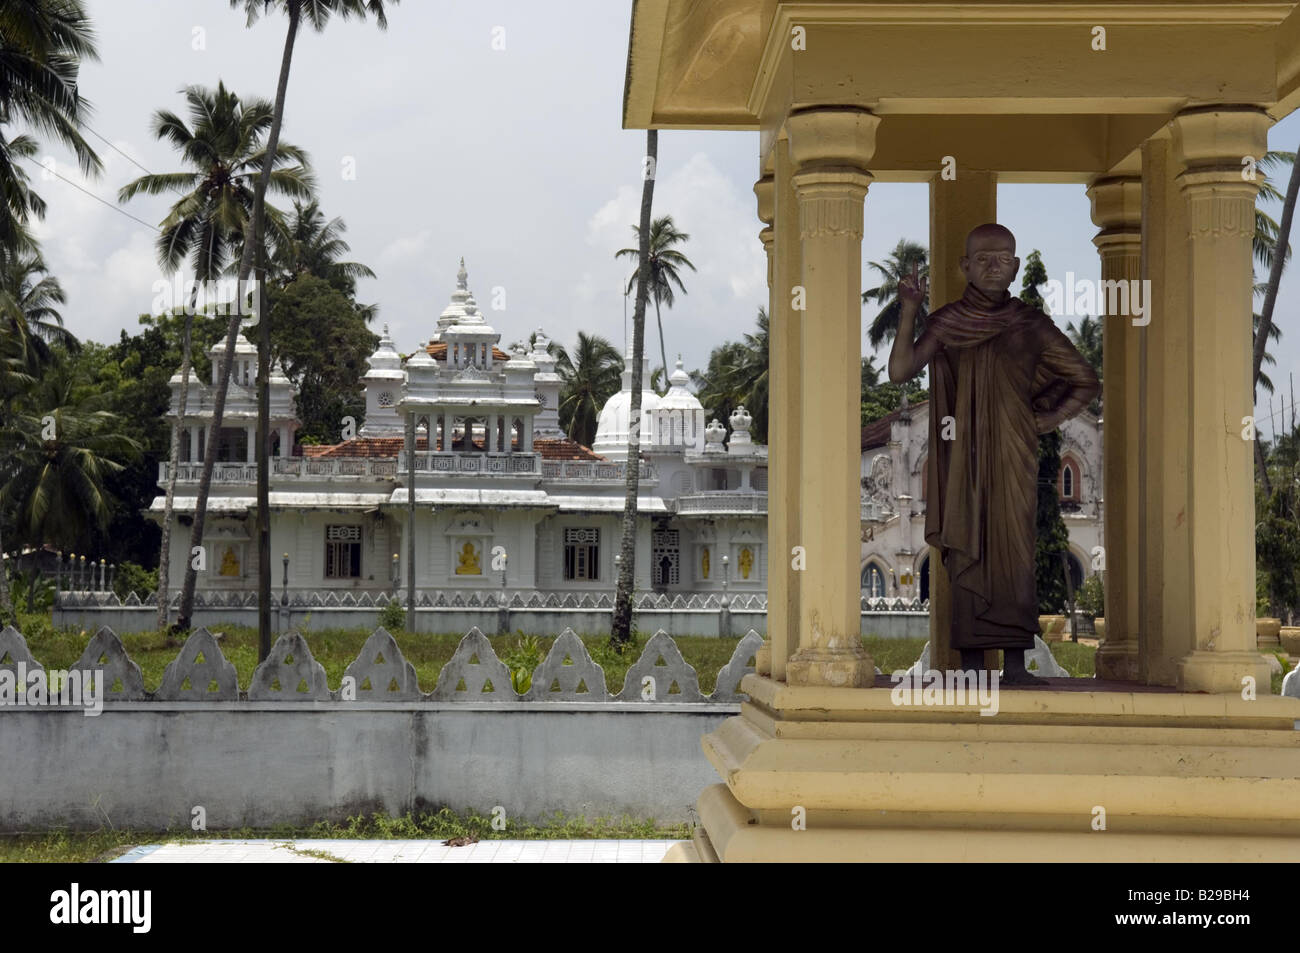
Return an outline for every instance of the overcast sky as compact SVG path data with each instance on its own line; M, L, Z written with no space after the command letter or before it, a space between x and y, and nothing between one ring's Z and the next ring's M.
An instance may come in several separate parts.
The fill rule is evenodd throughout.
M644 133L620 128L631 2L568 0L561 6L521 0L408 0L391 10L386 33L370 23L332 23L324 33L302 32L294 54L283 137L312 154L324 214L344 218L353 259L370 265L379 277L360 283L359 299L375 303L403 352L428 336L454 285L458 258L465 256L472 291L506 344L539 327L568 346L581 328L623 345L627 262L612 255L631 242L639 210ZM182 86L223 82L242 96L274 97L285 23L277 14L250 28L225 0L87 0L102 60L82 66L82 90L93 106L89 126L150 172L176 171L178 157L148 131L155 109L183 110ZM688 368L703 367L712 346L752 329L756 310L766 300L765 269L752 188L757 172L757 133L667 132L660 135L655 214L670 214L691 237L684 249L699 269L685 277L688 292L663 317L670 362L680 351ZM61 182L31 171L50 212L37 229L49 264L69 294L65 323L77 336L105 342L138 328L138 313L149 310L160 274L153 249L154 231ZM1083 186L1003 185L999 190L999 219L1017 234L1022 255L1038 247L1053 278L1100 276ZM883 259L901 237L927 242L927 191L924 185L874 184L867 199L864 262ZM1300 375L1300 293L1294 268L1284 278L1276 318L1285 332L1271 373L1285 395L1288 371ZM102 141L90 136L106 167L101 178L85 181L62 150L50 148L58 171L116 207L116 192L142 170ZM169 201L142 196L125 208L148 224L161 221ZM1293 115L1270 131L1271 148L1296 149L1300 119ZM505 289L505 310L491 311L493 288ZM647 352L659 351L650 319ZM864 288L876 282L864 263Z

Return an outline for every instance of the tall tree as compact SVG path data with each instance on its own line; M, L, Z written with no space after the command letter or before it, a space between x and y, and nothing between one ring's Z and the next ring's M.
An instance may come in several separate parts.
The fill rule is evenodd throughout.
M350 245L342 238L347 226L339 216L327 221L316 198L306 203L296 200L284 232L272 234L271 263L275 272L274 281L283 287L301 275L306 274L328 281L332 287L349 297L355 297L357 278L376 278L374 271L362 263L343 260L342 256L350 252ZM375 313L367 311L366 320L373 319Z
M901 303L898 297L899 284L904 277L911 274L913 267L917 267L920 276L928 280L928 250L921 244L901 238L884 263L871 261L869 266L881 276L881 284L862 293L863 305L873 301L883 306L871 323L868 334L869 341L873 348L879 347L882 343L893 340L897 330ZM923 301L918 309L915 332L918 338L924 329L924 320L928 313L928 303Z
M765 308L759 307L756 320L757 330L744 335L740 342L725 342L711 351L707 372L700 375L701 386L697 395L710 414L726 421L737 406L744 405L753 418L751 432L755 442L764 443L767 437L768 415L769 348L769 318Z
M639 239L639 264L636 280L636 295L633 319L633 345L625 499L618 580L612 621L611 644L621 652L631 641L632 610L638 513L642 375L645 312L653 281L651 216L654 181L657 169L657 130L649 129L647 133L640 220L637 232ZM671 217L666 217L667 227L671 227Z
M1068 545L1068 535L1061 513L1057 483L1061 466L1061 437L1059 429L1039 436L1037 489L1035 565L1036 589L1040 612L1048 614L1057 612L1065 602L1067 585L1063 573ZM1018 298L1048 314L1046 303L1038 289L1049 279L1040 251L1035 248L1025 259L1021 291Z
M28 370L34 373L53 362L52 343L74 351L80 346L78 340L63 327L63 318L57 307L66 304L66 296L58 279L51 274L39 250L32 244L21 249L7 252L0 249L0 327L12 338L16 354Z
M188 168L180 172L142 175L119 190L119 202L126 202L139 195L180 194L162 222L155 246L156 257L165 274L178 273L187 262L196 279L184 315L180 393L176 420L172 428L161 540L156 625L159 630L166 628L170 597L170 543L181 436L187 410L192 357L191 336L200 283L217 281L252 214L255 177L261 172L267 154L258 147L273 119L271 103L259 98L243 100L219 82L215 91L196 85L183 88L190 124L169 109L154 112L152 135L173 145ZM305 152L286 143L281 145L278 154L298 164L272 171L270 187L287 196L310 195L312 180ZM215 448L216 442L209 438L208 447Z
M273 332L272 354L280 361L288 378L296 384L300 439L332 443L337 440L340 420L347 415L364 422L365 400L361 380L366 371L366 361L378 345L379 337L370 331L356 303L324 279L305 272L283 288L268 287Z
M661 305L671 308L675 302L675 292L686 293L681 277L681 269L697 270L692 262L676 246L690 239L689 234L679 231L671 216L667 215L655 219L649 229L649 244L650 292L655 304L663 366L668 367L661 315ZM615 256L636 259L639 266L629 279L628 286L629 291L640 282L640 263L643 225L634 225L633 229L639 240L639 248L625 248L618 251Z
M266 152L270 158L263 166L255 186L252 216L246 225L237 278L242 282L252 273L255 248L259 252L259 285L265 282L264 240L266 215L265 201L274 164L279 161L278 147L293 51L300 24L303 18L319 33L333 16L365 18L368 12L374 14L381 29L387 26L383 0L231 0L232 8L244 8L250 27L263 13L275 8L284 10L288 19L272 121L267 137ZM270 332L264 299L259 309L258 414L257 458L258 469L259 656L264 659L270 648L270 574L268 465ZM241 318L235 313L227 326L226 348L217 383L210 434L210 446L221 427ZM201 545L214 467L214 454L207 454L199 486L191 535L191 548ZM182 591L178 626L189 628L198 573L192 561L188 565Z
M1257 397L1267 344L1273 334L1273 313L1283 271L1290 254L1289 237L1293 221L1297 196L1300 192L1300 163L1295 162L1295 153L1290 153L1291 169L1280 222L1277 228L1264 236L1264 255L1260 251L1261 235L1259 229L1260 219L1263 214L1256 206L1256 233L1255 250L1257 259L1269 261L1270 269L1264 292L1264 299L1259 319L1255 322L1252 361L1252 385ZM1257 439L1255 451L1257 466L1266 494L1271 494L1270 477ZM1261 194L1267 187L1275 197L1277 193L1266 179L1261 188ZM1270 155L1286 155L1281 153L1265 155L1266 164ZM1279 247L1284 251L1280 254L1276 253Z
M556 372L562 379L559 410L560 424L570 438L589 448L594 440L600 410L608 399L619 390L624 360L614 346L605 338L579 331L576 348L571 356L560 344L552 343L550 350L556 361Z
M39 149L37 140L28 134L9 135L5 127L16 121L63 144L75 154L82 173L98 175L103 163L81 135L78 127L90 109L78 89L78 74L82 60L98 60L93 29L81 0L6 0L0 7L0 248L14 251L32 248L27 227L31 220L44 218L45 202L30 188L30 180L18 161L34 162Z
M7 424L11 432L0 465L0 509L12 515L19 540L35 547L48 543L70 550L88 548L93 529L106 527L114 509L111 494L106 491L107 477L138 456L140 444L122 433L117 417L104 409L104 396L78 373L78 368L61 354L44 372L35 388L27 394Z
M1103 375L1103 339L1102 322L1097 318L1085 315L1081 318L1077 327L1073 322L1067 322L1067 334L1071 341L1094 370L1101 380ZM1095 416L1100 414L1101 410L1100 396L1091 401L1088 407L1089 412Z

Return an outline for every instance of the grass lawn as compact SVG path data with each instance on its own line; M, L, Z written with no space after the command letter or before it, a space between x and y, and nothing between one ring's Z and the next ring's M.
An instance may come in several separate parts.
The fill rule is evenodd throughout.
M0 863L86 862L111 860L137 845L182 842L210 839L377 839L443 840L472 834L480 840L690 839L690 828L688 824L662 825L653 820L567 818L559 814L541 823L507 821L504 831L493 830L491 817L474 814L461 815L446 808L437 812L393 818L378 814L367 817L355 817L341 823L322 822L303 828L246 829L202 832L181 831L159 832L120 830L100 830L92 832L53 831L36 834L0 835Z
M398 632L393 634L407 660L415 666L422 692L432 691L443 666L449 661L464 633L429 635ZM324 629L305 633L314 658L324 666L331 688L339 687L345 668L356 658L370 631L358 629ZM29 650L48 669L69 667L79 657L92 633L77 629L55 630L38 622L26 628L36 634L28 639ZM674 640L688 663L697 670L701 693L713 691L718 670L728 662L739 638L676 636ZM165 666L176 657L182 643L155 632L123 635L123 641L131 658L141 667L146 690L154 692L160 684ZM606 674L606 690L615 695L621 690L626 672L637 661L650 634L642 632L636 635L636 646L620 654L609 648L607 635L583 635L583 643ZM246 690L257 662L257 632L251 627L217 624L210 629L222 633L221 650L237 669L241 689ZM922 638L899 639L864 636L863 643L882 673L910 667L919 655L926 640ZM1052 648L1057 659L1073 676L1092 677L1095 649L1072 643L1055 643ZM521 636L488 636L493 648L503 660L520 651ZM540 637L534 640L542 658L554 642L554 637Z
M442 634L411 634L398 631L393 634L406 659L414 665L422 692L432 691L442 668L451 658L464 633ZM337 689L347 666L355 660L371 631L367 630L324 629L305 633L314 658L324 666L331 688ZM716 683L717 673L729 660L740 637L724 639L705 637L681 636L674 639L687 662L697 670L701 692L710 694ZM166 666L177 656L183 640L170 641L160 633L138 633L121 636L129 655L141 668L147 692L159 687ZM92 633L77 629L56 630L32 626L39 634L27 639L30 651L47 669L66 668L76 662ZM627 670L637 661L651 633L636 633L636 646L620 654L609 648L607 635L583 635L583 643L606 674L606 689L615 695L621 690ZM254 628L217 623L209 629L223 634L220 642L223 654L237 669L241 689L246 691L257 662L257 633ZM519 647L521 636L488 636L495 652L504 659ZM555 640L554 636L535 639L543 658Z

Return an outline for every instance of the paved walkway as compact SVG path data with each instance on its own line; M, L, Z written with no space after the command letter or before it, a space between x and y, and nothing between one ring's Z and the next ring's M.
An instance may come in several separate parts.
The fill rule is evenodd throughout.
M676 840L488 840L461 847L449 847L439 840L299 840L287 841L251 840L208 840L136 847L112 863L325 863L341 861L367 863L658 863Z

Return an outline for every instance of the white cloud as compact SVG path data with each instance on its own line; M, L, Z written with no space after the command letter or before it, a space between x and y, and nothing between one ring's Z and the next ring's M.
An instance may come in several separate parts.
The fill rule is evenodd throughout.
M379 261L384 264L401 264L426 257L429 247L432 232L426 228L413 235L399 238L391 242L383 248L379 254Z

